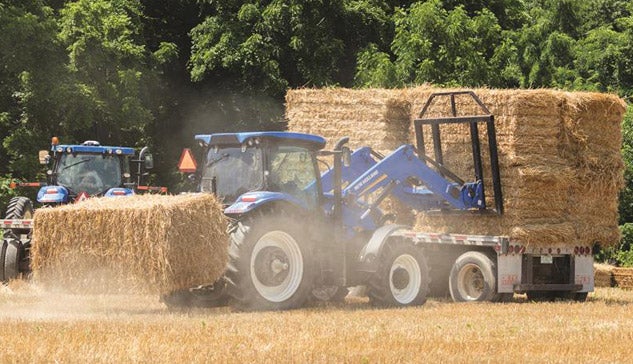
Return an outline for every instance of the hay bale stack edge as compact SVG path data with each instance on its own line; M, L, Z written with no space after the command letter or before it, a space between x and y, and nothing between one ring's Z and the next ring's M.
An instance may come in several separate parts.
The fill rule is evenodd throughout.
M620 127L626 108L624 101L612 94L561 91L544 89L524 90L473 89L495 118L505 214L501 216L456 215L412 213L395 204L395 208L404 223L412 222L418 230L445 233L461 233L491 235L504 235L524 243L542 246L556 244L570 245L599 243L603 246L613 246L619 242L618 217L618 194L623 185L624 166L620 152L622 138ZM330 144L344 136L350 136L350 146L354 148L366 145L385 153L404 143L415 144L413 120L418 118L423 106L433 92L458 91L423 86L394 90L304 89L288 91L286 98L286 116L290 130L324 135ZM468 125L441 125L444 165L465 180L474 180ZM488 206L493 206L487 138L482 126L480 133ZM456 96L458 116L482 114L476 104L466 96ZM427 116L447 116L451 113L448 98L436 98L429 108ZM427 140L426 151L432 154L432 140ZM428 128L424 135L432 135Z
M128 291L164 294L202 284L213 282L223 274L228 258L228 238L226 234L226 223L222 207L211 194L190 194L175 196L148 195L116 198L94 198L75 204L46 209L37 209L34 218L32 265L34 278L45 285L83 293L90 292L98 293Z

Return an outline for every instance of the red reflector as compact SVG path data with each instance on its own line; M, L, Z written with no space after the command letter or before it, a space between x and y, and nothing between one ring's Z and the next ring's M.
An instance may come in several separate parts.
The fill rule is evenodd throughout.
M118 196L122 196L126 194L125 191L113 191L112 194Z
M584 247L580 247L579 249L579 253L580 255L584 255L585 254L585 250Z
M242 203L243 202L255 202L257 199L257 197L253 196L245 196L241 198Z
M589 255L591 254L591 249L590 247L586 247L585 250L586 254Z
M575 247L574 248L574 255L578 255L579 253L579 247L577 246Z
M58 190L55 188L50 188L46 190L46 194L54 194L58 193Z

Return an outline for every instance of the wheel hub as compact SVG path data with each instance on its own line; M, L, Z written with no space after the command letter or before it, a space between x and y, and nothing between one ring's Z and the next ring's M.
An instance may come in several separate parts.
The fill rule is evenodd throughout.
M292 235L280 230L266 232L256 243L251 254L250 267L251 282L261 297L270 302L283 302L293 296L299 288L302 282L304 271L303 258L300 247Z
M277 286L283 282L287 276L289 267L288 258L280 248L276 247L264 247L255 258L255 273L260 282L268 287Z
M477 265L473 264L468 264L462 268L462 269L459 273L459 280L458 288L462 296L466 297L470 300L476 300L480 298L484 291L485 287L485 283L482 271Z
M392 296L398 302L402 304L407 304L414 300L419 294L422 282L421 275L421 269L415 258L409 254L404 254L397 257L392 264L389 274L389 284Z
M397 267L393 272L392 277L392 283L395 288L399 290L406 288L409 283L410 279L409 272L401 267Z

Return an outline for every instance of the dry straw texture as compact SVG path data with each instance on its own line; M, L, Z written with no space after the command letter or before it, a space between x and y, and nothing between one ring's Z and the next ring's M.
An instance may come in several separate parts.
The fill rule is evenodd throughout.
M417 229L436 232L499 235L507 235L526 244L540 245L561 244L593 244L597 242L605 246L616 245L620 238L617 223L618 193L623 183L623 163L620 152L621 140L620 126L626 107L624 102L614 95L594 93L573 93L550 90L507 90L475 89L476 93L487 106L495 119L505 212L503 216L456 215L419 213L407 216L401 207L397 209L404 221L414 221ZM286 97L286 114L290 130L324 135L332 143L342 136L350 136L353 147L367 145L384 153L404 143L414 143L413 122L431 93L446 90L424 86L401 90L351 90L347 89L291 90ZM441 129L445 165L466 180L474 180L469 131L467 125L443 125ZM489 207L493 206L487 136L483 126L480 130ZM459 95L456 99L458 116L480 114L480 109L467 97ZM449 98L439 98L429 107L427 116L448 116L450 111ZM426 152L432 154L432 144L427 139ZM425 135L431 135L430 130L425 130Z
M594 263L594 283L596 287L613 287L615 282L613 276L614 269L615 267L611 265L606 264Z
M633 289L633 268L613 268L613 276L616 286L621 288L628 289Z
M177 290L215 281L223 273L228 257L227 246L226 223L221 206L211 194L191 194L175 196L146 195L121 198L96 198L70 205L36 211L33 236L32 265L35 279L49 286L60 287L70 291L94 292L130 291L165 294Z

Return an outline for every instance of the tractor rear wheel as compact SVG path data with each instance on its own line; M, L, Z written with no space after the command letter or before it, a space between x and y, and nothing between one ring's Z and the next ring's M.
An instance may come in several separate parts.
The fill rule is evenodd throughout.
M33 209L33 205L30 199L26 197L15 197L10 200L8 205L5 217L7 219L32 219L34 211ZM28 229L10 229L17 237L21 234L27 234L31 231Z
M399 307L425 304L429 290L429 269L421 248L409 243L401 242L394 242L386 245L380 257L380 266L370 279L368 283L368 295L372 304L383 306L392 306Z
M310 243L299 229L300 223L290 218L280 217L262 217L238 222L230 237L229 262L226 274L229 294L233 297L232 305L239 310L280 310L297 308L304 304L313 289L315 272Z

